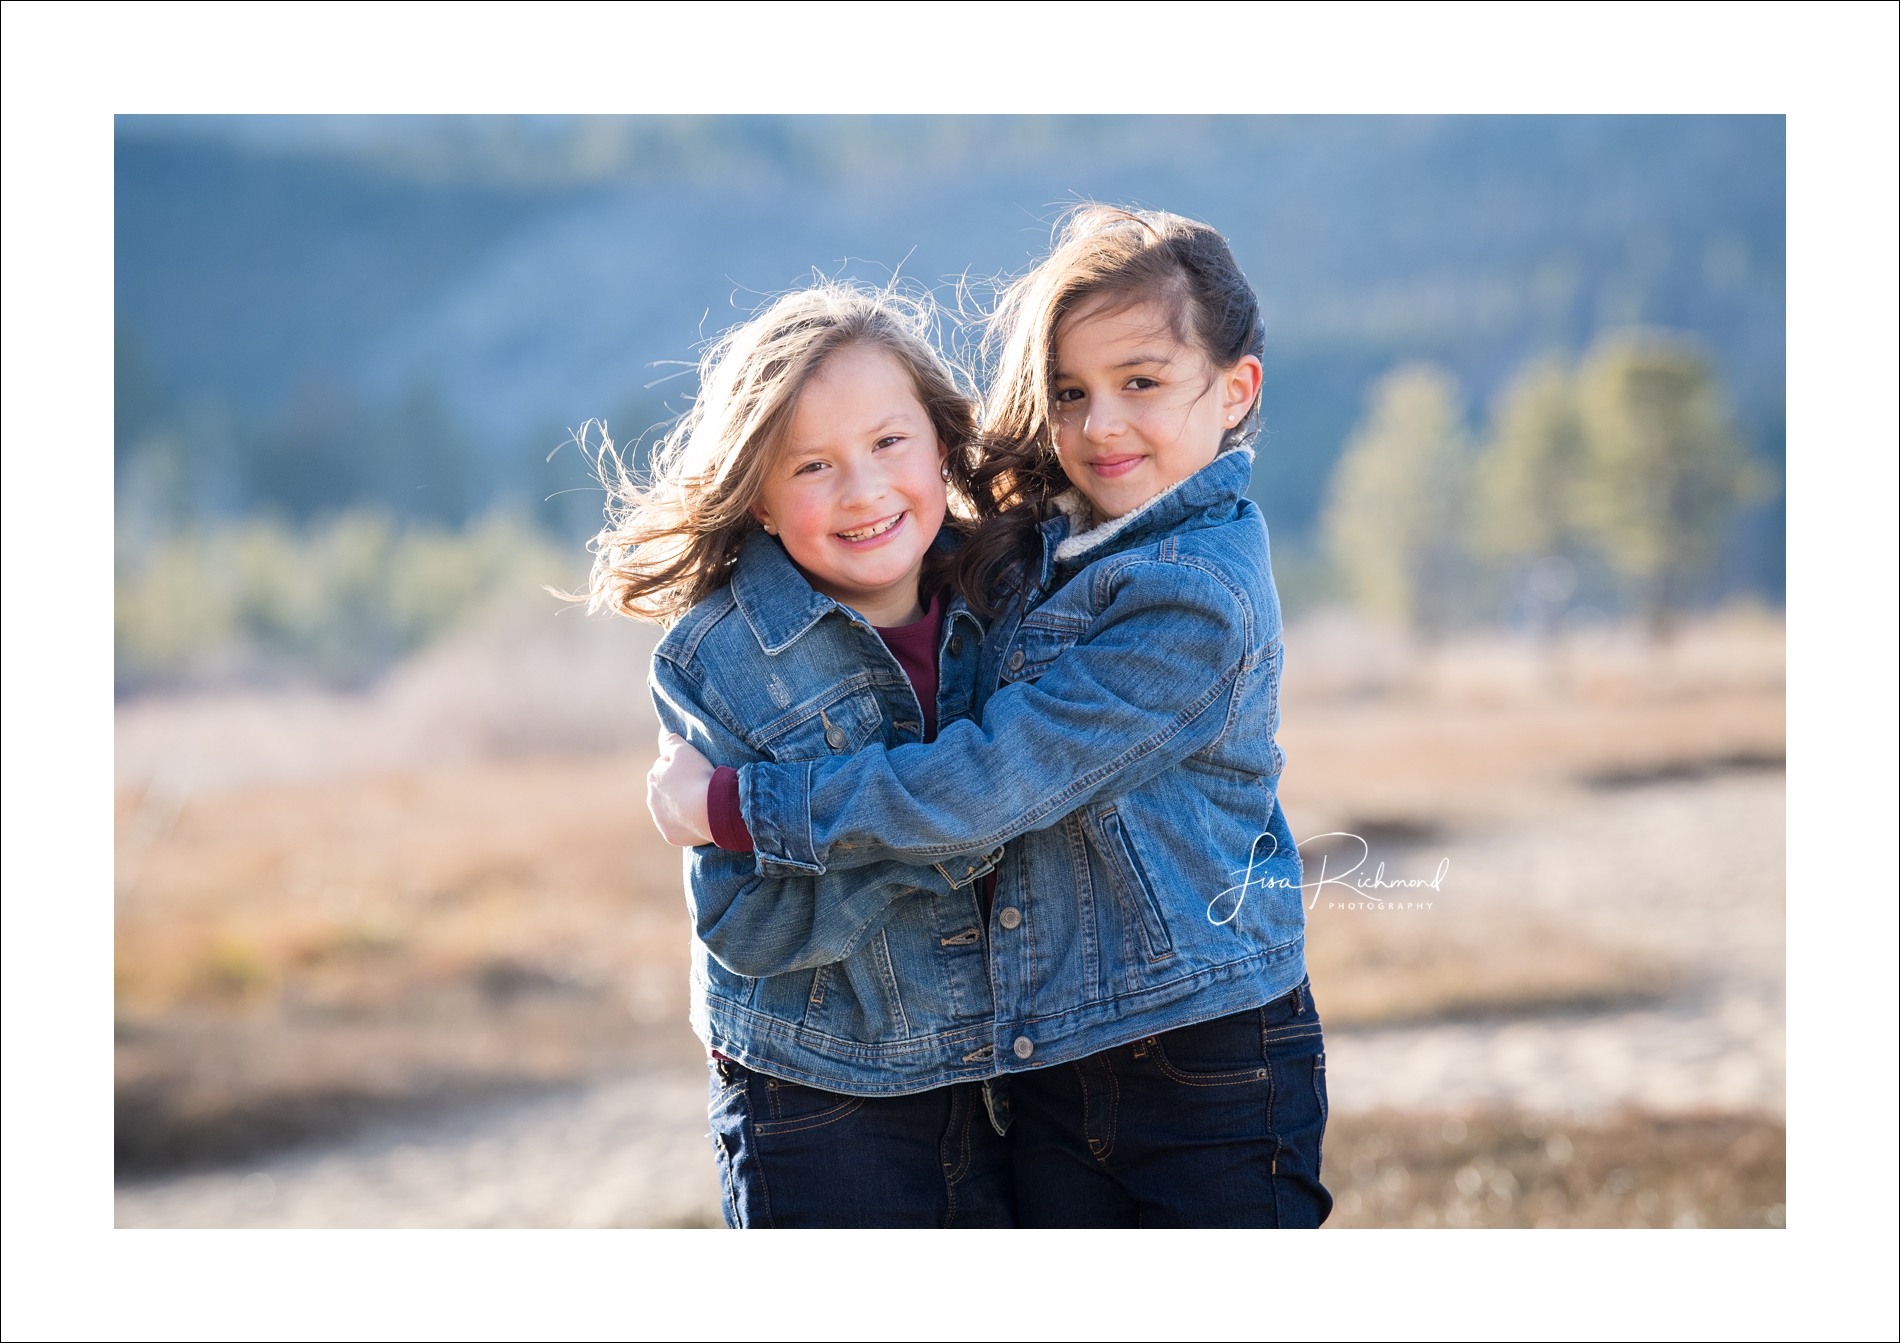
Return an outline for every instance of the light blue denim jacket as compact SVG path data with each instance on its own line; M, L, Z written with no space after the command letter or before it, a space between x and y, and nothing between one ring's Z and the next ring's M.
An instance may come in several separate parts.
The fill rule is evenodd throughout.
M691 1020L702 1041L750 1068L850 1095L889 1095L990 1076L994 1012L981 929L980 880L1003 854L999 844L968 854L945 851L926 859L874 861L830 873L762 872L753 855L704 846L686 851L687 900L694 923ZM915 691L899 663L863 617L812 589L776 540L759 531L747 539L729 584L695 606L662 640L651 662L650 687L661 721L718 765L831 759L866 747L920 742L924 723ZM946 612L939 647L938 728L969 715L984 624L957 598Z
M1105 527L1075 538L1066 514L1043 524L1043 552L1020 600L994 622L983 647L974 706L981 721L944 722L934 743L863 751L847 758L751 764L739 769L741 804L763 874L806 877L880 871L890 861L938 862L1009 841L986 934L995 1013L990 1044L1000 1073L1075 1059L1140 1037L1268 1003L1304 979L1301 863L1276 793L1284 757L1275 742L1283 632L1261 513L1245 496L1252 450L1231 450L1157 500Z

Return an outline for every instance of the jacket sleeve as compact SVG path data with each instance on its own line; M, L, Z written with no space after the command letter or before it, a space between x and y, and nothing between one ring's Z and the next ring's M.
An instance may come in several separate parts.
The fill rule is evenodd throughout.
M1200 565L1142 560L1117 569L1112 592L1084 638L1060 654L1039 679L1002 686L986 703L981 720L946 725L933 743L861 751L845 758L812 762L751 764L740 768L741 804L762 870L816 873L903 857L915 862L984 849L1051 824L1094 799L1124 794L1221 738L1253 652L1250 608L1230 584Z
M942 894L964 888L990 870L994 860L920 860L915 864L888 858L836 874L767 873L753 855L706 845L686 850L686 895L696 934L716 959L736 975L762 977L847 959L880 928L894 902L920 892ZM739 765L764 759L745 742L713 686L699 683L667 657L654 656L649 686L662 725L684 737L716 765Z

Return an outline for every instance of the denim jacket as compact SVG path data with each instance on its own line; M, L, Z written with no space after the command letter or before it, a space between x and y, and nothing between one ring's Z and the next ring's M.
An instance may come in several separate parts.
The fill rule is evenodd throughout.
M1297 986L1305 975L1301 862L1276 793L1284 758L1275 741L1283 632L1261 513L1245 496L1253 453L1233 449L1142 509L1075 538L1067 515L1044 523L1040 563L1018 577L1018 599L990 628L977 678L976 719L944 724L934 744L867 750L846 758L753 764L739 769L741 804L763 873L815 876L951 857L1009 841L986 934L994 998L993 1057L1003 1073L1075 1059L1148 1035L1264 1004Z
M686 898L694 922L691 1023L705 1043L750 1068L850 1095L900 1094L986 1076L994 1013L981 936L980 880L1003 854L995 844L972 855L944 851L926 858L874 861L833 872L762 872L753 855L706 846L686 851ZM660 719L717 765L828 760L866 748L920 742L925 728L916 693L900 665L865 618L812 589L776 540L760 532L747 539L729 584L695 606L661 641L651 663L650 686ZM945 614L939 652L938 724L969 715L984 626L958 598Z

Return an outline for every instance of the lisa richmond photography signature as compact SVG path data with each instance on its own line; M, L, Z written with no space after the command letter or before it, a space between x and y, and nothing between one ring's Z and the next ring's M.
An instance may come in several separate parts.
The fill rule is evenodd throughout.
M1299 842L1298 850L1322 840L1343 839L1358 845L1358 858L1342 870L1329 874L1329 866L1336 860L1329 844L1317 854L1317 874L1298 883L1308 910L1315 908L1323 891L1333 897L1328 907L1361 908L1431 909L1434 902L1417 898L1419 892L1441 893L1451 860L1443 856L1431 877L1387 877L1385 864L1381 861L1372 872L1359 874L1370 858L1370 845L1363 837L1349 832L1322 832ZM1207 917L1215 926L1229 923L1239 915L1248 894L1255 889L1293 889L1296 885L1289 877L1257 874L1259 868L1279 852L1278 840L1271 832L1263 832L1254 840L1246 867L1231 874L1242 880L1220 892L1208 903ZM1222 916L1216 914L1229 901L1232 907ZM1406 895L1388 895L1384 892L1402 892Z

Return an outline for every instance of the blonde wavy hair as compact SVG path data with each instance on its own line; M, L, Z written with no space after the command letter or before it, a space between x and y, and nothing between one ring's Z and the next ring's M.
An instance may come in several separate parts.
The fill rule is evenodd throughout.
M945 526L968 526L975 402L959 372L932 345L938 314L928 297L827 280L784 295L710 344L699 364L699 390L690 409L674 423L654 448L645 481L606 439L590 454L607 496L607 522L588 546L594 557L587 593L578 596L592 613L607 610L669 626L728 580L746 537L760 526L749 510L759 497L801 393L823 362L842 348L869 343L889 352L906 370L939 438L950 450L945 469L950 508ZM933 549L926 559L926 591L947 581L953 560Z

